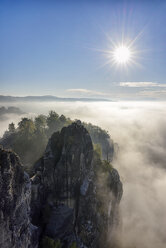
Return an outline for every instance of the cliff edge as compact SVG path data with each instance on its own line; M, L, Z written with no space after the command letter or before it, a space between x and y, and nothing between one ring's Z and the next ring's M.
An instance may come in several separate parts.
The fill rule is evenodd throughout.
M31 183L28 174L24 172L23 168L21 164L18 156L14 153L10 151L0 148L0 198L1 196L0 205L0 247L5 248L18 248L23 247L25 248L36 247L35 243L33 243L33 234L36 229L30 222L30 211L31 189Z
M81 122L77 121L68 126L63 128L61 132L57 132L52 135L49 141L44 154L42 158L37 161L34 167L35 172L34 176L30 179L27 173L25 173L17 155L9 150L0 149L0 194L1 198L0 207L0 247L5 248L35 248L39 247L44 248L58 247L69 248L100 248L108 247L107 240L113 239L112 233L119 225L120 220L119 213L119 205L123 191L119 175L116 169L114 169L108 161L102 160L99 154L94 149L91 138L88 132Z
M43 157L35 165L36 174L32 179L32 219L34 224L41 227L42 222L43 235L49 237L54 240L59 240L66 247L70 247L74 242L77 247L106 247L107 231L112 229L119 224L119 203L122 196L122 184L118 173L114 168L102 169L103 165L99 156L96 160L91 138L88 132L83 126L80 121L76 121L69 126L63 128L61 132L54 133L50 139ZM47 209L47 216L45 216L45 209Z

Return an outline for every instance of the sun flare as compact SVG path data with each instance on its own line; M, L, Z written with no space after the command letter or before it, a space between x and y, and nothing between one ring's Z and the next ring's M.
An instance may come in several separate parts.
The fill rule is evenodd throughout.
M120 46L116 48L115 49L113 53L113 57L115 62L119 64L125 64L129 62L131 57L131 53L130 49L126 46Z
M139 58L138 55L139 51L137 49L133 44L134 43L133 41L129 42L126 42L126 43L122 41L122 42L118 44L118 43L112 41L107 50L103 50L104 53L107 60L106 61L105 65L109 64L110 66L114 66L117 68L125 68L125 69L129 68L134 65L139 65L138 61L136 60Z

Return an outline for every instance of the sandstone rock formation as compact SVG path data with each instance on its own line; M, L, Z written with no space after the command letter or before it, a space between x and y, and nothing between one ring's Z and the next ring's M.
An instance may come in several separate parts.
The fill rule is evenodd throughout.
M30 205L31 189L31 185L29 177L24 171L18 156L14 152L4 150L0 147L0 248L25 248L32 247L32 242L33 233L36 229L30 222ZM34 243L33 247L35 247Z
M99 155L94 151L91 138L88 132L83 126L79 120L69 126L64 128L59 132L54 133L49 141L43 156L35 165L35 175L30 179L24 171L18 156L11 151L0 148L0 194L1 198L0 205L0 247L5 248L43 248L58 247L69 248L73 247L82 248L107 248L108 245L106 241L114 238L112 234L119 224L119 203L121 199L123 190L119 175L116 169L112 168L109 162L103 162Z
M67 127L63 128L61 132L54 133L49 141L44 156L35 164L36 173L32 180L32 220L34 224L42 228L43 234L55 240L60 240L65 247L69 247L74 241L78 247L103 247L102 240L105 242L107 230L110 227L118 225L119 219L118 207L122 194L122 185L117 171L113 169L107 173L102 173L101 178L103 178L102 182L98 183L98 170L94 160L94 154L92 142L89 134L86 129L82 126L80 120ZM107 194L104 200L104 195L107 191Z

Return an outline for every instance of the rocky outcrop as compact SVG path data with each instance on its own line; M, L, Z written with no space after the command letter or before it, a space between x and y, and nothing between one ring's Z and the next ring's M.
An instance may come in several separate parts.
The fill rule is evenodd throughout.
M99 176L99 172L95 163L93 147L91 139L89 134L79 120L71 125L63 128L61 132L54 133L50 139L43 157L36 163L35 168L36 172L32 180L32 219L33 223L41 228L42 232L42 236L47 236L55 240L60 240L64 247L70 247L74 242L79 247L106 247L106 240L107 230L118 224L119 220L118 206L122 195L122 185L117 171L113 168L105 173L101 172L102 181L98 180ZM107 194L104 200L104 196L107 191ZM98 161L99 164L101 165L101 161Z
M1 198L0 205L0 247L5 248L43 248L58 247L69 248L73 247L82 248L107 248L108 244L105 240L113 240L113 232L119 224L119 205L122 195L122 184L117 170L113 168L108 161L102 161L99 155L93 148L91 137L80 121L78 121L53 134L49 141L43 156L35 165L35 174L30 180L28 175L24 171L18 156L14 153L8 150L0 149L0 194Z
M0 205L0 248L26 248L35 247L35 244L32 244L33 233L37 230L30 222L30 205L31 189L31 185L29 177L24 171L19 159L17 155L13 152L4 150L0 147L0 198L1 196Z

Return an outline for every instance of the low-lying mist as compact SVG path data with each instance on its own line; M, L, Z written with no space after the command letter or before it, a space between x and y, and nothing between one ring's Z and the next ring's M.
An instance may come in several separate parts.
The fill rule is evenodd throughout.
M123 183L124 192L121 204L121 212L123 220L123 229L119 236L122 247L129 248L166 248L166 200L165 196L166 188L166 103L155 102L117 102L107 103L109 102L97 103L66 102L48 103L43 103L17 103L13 104L32 117L36 114L46 114L51 110L55 110L58 114L63 114L72 119L80 119L87 122L91 122L100 126L108 131L113 139L119 146L119 153L116 160L113 163L114 167L118 169ZM9 117L7 121L0 122L1 126L0 135L7 128L7 124L12 121L17 122L20 117L12 116L12 118Z

